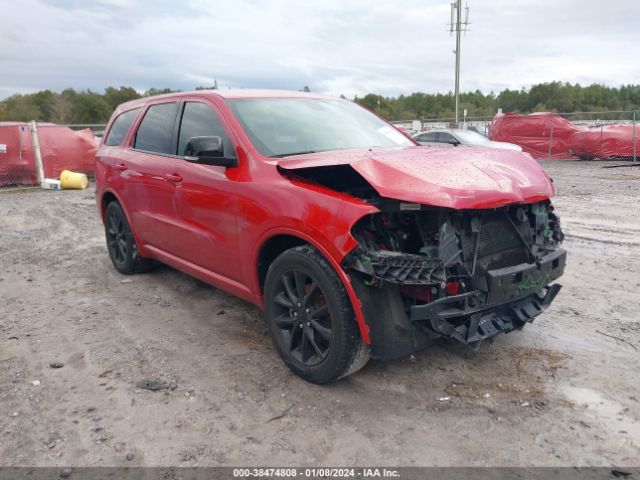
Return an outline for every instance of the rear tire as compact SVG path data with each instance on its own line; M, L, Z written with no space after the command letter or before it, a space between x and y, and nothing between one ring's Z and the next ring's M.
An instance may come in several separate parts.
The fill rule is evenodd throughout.
M369 346L362 342L351 304L345 289L336 272L323 256L315 249L309 246L299 246L286 251L276 258L268 270L264 287L265 315L273 343L285 364L297 375L306 380L318 384L326 384L354 373L363 367L369 359Z
M126 275L145 272L150 270L153 266L153 260L145 257L141 257L130 227L125 214L122 208L118 202L112 201L107 205L105 213L105 235L110 258L115 269L119 272Z

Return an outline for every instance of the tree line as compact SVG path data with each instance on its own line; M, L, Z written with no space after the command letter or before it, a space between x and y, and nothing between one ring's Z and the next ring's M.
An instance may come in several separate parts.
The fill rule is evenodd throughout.
M492 117L500 107L505 112L516 112L525 114L535 112L552 112L563 113L586 112L623 111L640 110L640 85L623 85L619 87L611 87L599 84L584 86L577 84L550 82L535 85L528 89L523 88L519 90L506 89L497 94L493 92L485 94L479 90L460 93L460 116L465 108L469 117ZM454 117L454 99L453 92L443 94L414 93L395 97L385 97L374 94L368 94L361 98L356 98L355 101L374 111L383 117L392 120L403 120L436 118L447 119Z
M103 124L107 122L115 108L122 103L144 97L180 91L167 88L153 88L141 93L131 87L123 87L117 88L108 86L102 94L89 90L83 90L77 91L71 88L58 92L47 90L25 95L17 94L0 101L0 121L26 121L33 120L63 124ZM217 84L209 87L199 86L196 90L217 88Z
M500 107L505 112L531 113L537 111L550 111L563 113L584 112L625 111L640 110L640 85L624 85L617 87L594 84L584 87L578 84L552 82L535 85L527 89L514 90L506 89L496 94L492 92L485 94L479 90L460 94L460 111L466 108L468 117L492 117ZM176 90L152 88L142 93L130 87L107 87L103 93L86 90L67 89L61 92L46 90L24 95L17 94L0 101L0 121L24 121L33 120L63 124L102 124L107 122L113 110L121 103L146 96L168 93ZM401 120L439 118L451 118L454 114L453 92L432 94L418 92L396 97L387 97L372 93L353 99L389 120ZM218 88L214 85L210 87L200 86L195 89Z

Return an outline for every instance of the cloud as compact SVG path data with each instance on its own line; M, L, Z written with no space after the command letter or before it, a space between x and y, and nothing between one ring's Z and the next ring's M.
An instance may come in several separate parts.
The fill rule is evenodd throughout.
M300 89L307 84L313 91L351 96L371 92L394 95L416 91L445 92L453 89L454 41L447 31L450 2L421 0L305 0L194 0L182 4L166 0L101 0L95 3L76 0L24 0L4 6L0 43L4 46L0 55L0 97L47 88L57 90L69 87L100 90L107 86L129 85L142 91L153 86L186 89L218 80L219 86ZM639 37L635 23L640 7L636 0L618 0L605 6L593 0L519 0L471 0L471 31L462 38L462 90L498 91L506 87L517 88L545 81L596 82L614 85L636 82L640 75L640 64L634 60Z

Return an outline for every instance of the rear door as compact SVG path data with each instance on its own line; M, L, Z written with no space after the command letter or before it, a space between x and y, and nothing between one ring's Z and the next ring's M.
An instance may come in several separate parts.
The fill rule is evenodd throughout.
M128 191L125 200L139 238L143 243L154 246L168 252L174 252L179 248L181 230L176 220L175 194L180 182L176 172L177 159L173 153L175 149L175 130L179 101L174 99L170 102L157 101L149 105L132 139L131 148L125 150L123 162L126 169L121 173L128 178Z
M201 165L181 159L176 169L182 180L176 196L176 207L182 226L179 256L206 269L230 279L239 280L241 271L237 235L237 204L235 190L235 182L227 176L231 170L221 166ZM184 158L188 139L198 136L219 136L222 140L226 157L235 157L235 148L227 129L221 120L221 116L215 105L202 99L185 97L181 110L177 144L178 157Z

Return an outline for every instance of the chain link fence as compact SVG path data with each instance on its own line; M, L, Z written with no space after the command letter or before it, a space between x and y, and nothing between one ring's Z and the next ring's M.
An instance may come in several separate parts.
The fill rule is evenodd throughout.
M30 124L19 122L4 122L0 124L0 189L11 189L31 187L37 187L40 183L38 176L38 172L36 165Z

